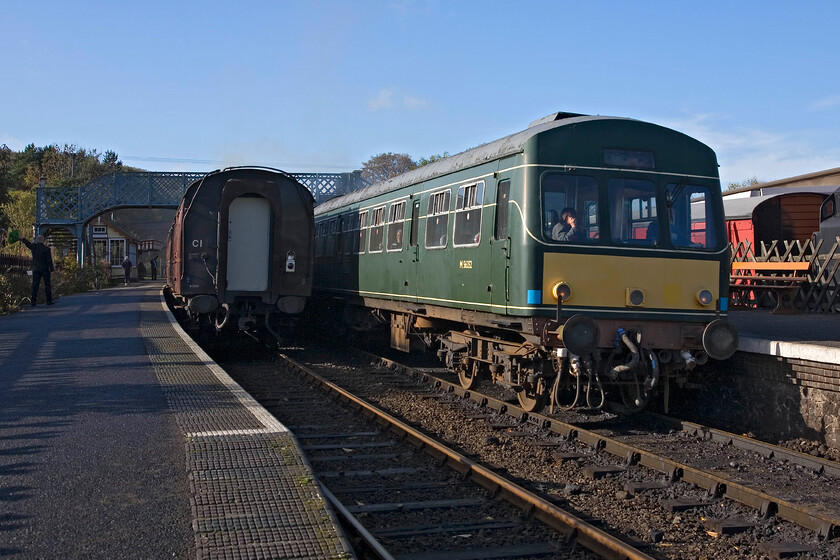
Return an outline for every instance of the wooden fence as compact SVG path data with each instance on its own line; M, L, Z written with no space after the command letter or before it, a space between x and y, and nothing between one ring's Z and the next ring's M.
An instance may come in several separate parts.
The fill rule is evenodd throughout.
M806 262L810 264L807 273L807 281L800 283L792 298L794 307L801 312L826 313L840 313L840 235L833 242L824 240L803 242L799 241L775 241L754 245L748 241L740 242L736 245L730 244L730 264L736 262L770 262L783 263ZM759 292L750 290L748 285L743 283L743 287L733 287L730 294L730 303L733 308L775 308L777 303L772 291ZM733 284L741 285L738 280L731 280Z
M30 270L32 266L32 258L30 257L13 255L0 254L0 273L22 275L26 275L28 270Z

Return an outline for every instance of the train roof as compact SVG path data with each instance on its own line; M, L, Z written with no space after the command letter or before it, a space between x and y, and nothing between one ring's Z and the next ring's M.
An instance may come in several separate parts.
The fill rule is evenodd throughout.
M639 121L625 117L589 116L572 113L558 112L532 122L527 129L434 162L365 188L325 201L314 210L317 215L345 205L357 202L407 186L522 152L527 141L538 134L552 129L584 122L604 120Z
M725 216L727 220L740 219L751 219L756 207L769 200L780 197L801 194L819 194L825 196L835 191L838 187L791 187L780 190L777 188L772 189L770 194L765 194L749 196L727 196L724 192L723 201Z

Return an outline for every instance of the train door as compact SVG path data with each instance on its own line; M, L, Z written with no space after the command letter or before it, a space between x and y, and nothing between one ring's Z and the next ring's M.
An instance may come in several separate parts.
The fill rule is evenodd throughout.
M268 291L269 284L271 207L267 199L260 197L238 197L232 201L229 210L227 261L227 291Z
M492 309L493 313L507 314L507 307L509 302L510 254L510 240L508 227L510 187L511 183L510 179L501 179L497 185L495 215L491 245L491 279L492 283L491 298Z
M416 199L412 202L409 237L409 254L408 259L410 262L407 273L407 277L409 285L408 293L415 302L418 295L418 271L420 260L419 228L420 210L420 200Z

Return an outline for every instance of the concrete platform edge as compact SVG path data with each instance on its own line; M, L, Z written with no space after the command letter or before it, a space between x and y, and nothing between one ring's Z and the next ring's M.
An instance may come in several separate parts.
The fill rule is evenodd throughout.
M743 336L739 339L738 351L788 358L813 361L827 364L840 365L840 349L836 348L798 342L789 342Z

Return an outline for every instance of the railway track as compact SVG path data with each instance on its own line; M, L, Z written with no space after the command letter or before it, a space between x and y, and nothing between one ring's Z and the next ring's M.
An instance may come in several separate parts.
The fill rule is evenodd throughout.
M233 377L295 433L337 512L356 533L365 557L410 560L455 560L500 558L542 558L573 559L606 558L649 559L643 543L628 543L605 532L435 439L283 355L277 364L223 364ZM402 390L428 397L429 391L421 384L399 375Z
M438 437L456 441L466 452L501 471L514 474L551 501L563 504L606 530L653 542L669 557L689 557L704 549L717 551L709 557L727 557L716 549L724 542L740 542L740 553L748 549L764 557L784 557L797 551L817 559L838 553L836 515L830 497L836 486L836 463L810 457L743 437L684 422L659 417L654 431L622 426L623 422L585 428L546 415L526 414L510 400L461 389L456 377L441 370L418 371L381 358L335 356L333 360L310 356L308 364L322 375L355 389L406 418L423 425L425 412L413 417L409 402L446 402L453 412L452 429L441 429ZM537 468L552 472L556 481L518 472L517 462L529 457L536 460ZM751 487L750 475L766 478L788 478L788 495L775 488ZM640 506L650 523L616 521L602 511L622 508L630 512L625 517L640 517L632 511ZM669 535L686 533L675 529L675 524L694 525L690 532L699 536L688 552L681 550L688 538L680 536L668 543ZM473 446L475 439L502 441L502 453L484 455L485 441ZM431 392L406 391L406 385L421 381ZM691 455L704 456L705 469L692 466ZM821 487L823 496L807 496L807 487ZM788 520L806 529L799 529L781 520ZM392 397L401 393L410 397ZM395 406L392 401L406 401Z

